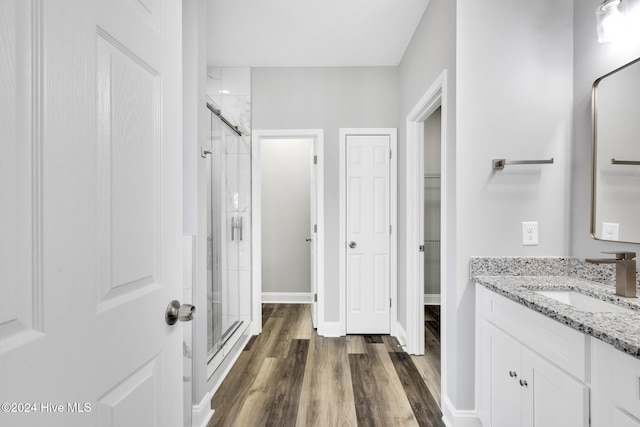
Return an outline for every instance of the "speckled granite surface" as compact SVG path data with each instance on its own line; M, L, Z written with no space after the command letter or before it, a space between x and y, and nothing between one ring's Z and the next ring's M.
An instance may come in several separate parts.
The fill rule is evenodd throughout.
M614 294L615 267L611 265L593 265L579 259L546 257L524 258L515 257L493 258L478 258L471 258L470 272L473 281L493 291L577 330L597 338L628 354L640 359L640 300L619 297ZM536 293L537 290L569 290L594 297L633 310L633 313L591 312L579 311L568 305Z

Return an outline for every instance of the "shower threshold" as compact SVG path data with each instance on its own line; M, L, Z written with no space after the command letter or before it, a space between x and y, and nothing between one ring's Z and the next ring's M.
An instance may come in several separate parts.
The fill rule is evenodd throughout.
M244 321L238 320L233 323L222 336L220 340L220 345L217 350L209 355L209 359L207 364L208 378L210 378L226 358L231 348L237 343L239 339L247 329L248 323Z

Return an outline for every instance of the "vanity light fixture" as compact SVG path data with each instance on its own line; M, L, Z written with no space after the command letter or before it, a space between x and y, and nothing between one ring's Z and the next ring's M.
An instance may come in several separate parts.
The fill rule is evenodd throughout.
M596 8L596 17L598 37L598 42L604 43L615 40L628 31L628 25L626 15L626 0L605 0Z

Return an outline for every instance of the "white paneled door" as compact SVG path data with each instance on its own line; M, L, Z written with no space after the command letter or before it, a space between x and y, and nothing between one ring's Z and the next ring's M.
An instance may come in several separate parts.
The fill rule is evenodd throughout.
M345 143L346 157L346 305L346 329L348 334L365 334L369 333L384 334L390 333L390 249L391 245L390 196L390 155L391 151L389 135L347 135Z
M182 294L181 193L181 2L176 0L1 0L0 5L0 277L0 394L2 426L182 426L182 327L165 324L166 306Z

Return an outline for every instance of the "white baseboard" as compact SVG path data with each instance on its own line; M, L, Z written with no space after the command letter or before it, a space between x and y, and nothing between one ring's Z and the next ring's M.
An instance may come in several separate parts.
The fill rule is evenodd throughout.
M441 295L439 294L424 294L424 305L441 305Z
M406 352L407 337L407 333L399 322L396 322L396 337L399 343Z
M325 337L337 337L344 336L343 330L342 326L340 322L324 322L323 324L319 324L317 329L318 331L318 335Z
M192 406L192 427L206 427L208 423L211 419L213 417L214 411L211 407L212 393L206 393L200 403Z
M262 292L262 302L265 303L305 304L308 304L312 302L312 297L311 293L295 292Z
M447 396L443 396L442 401L443 423L448 427L482 427L482 423L478 417L477 411L473 410L457 410L453 405Z

